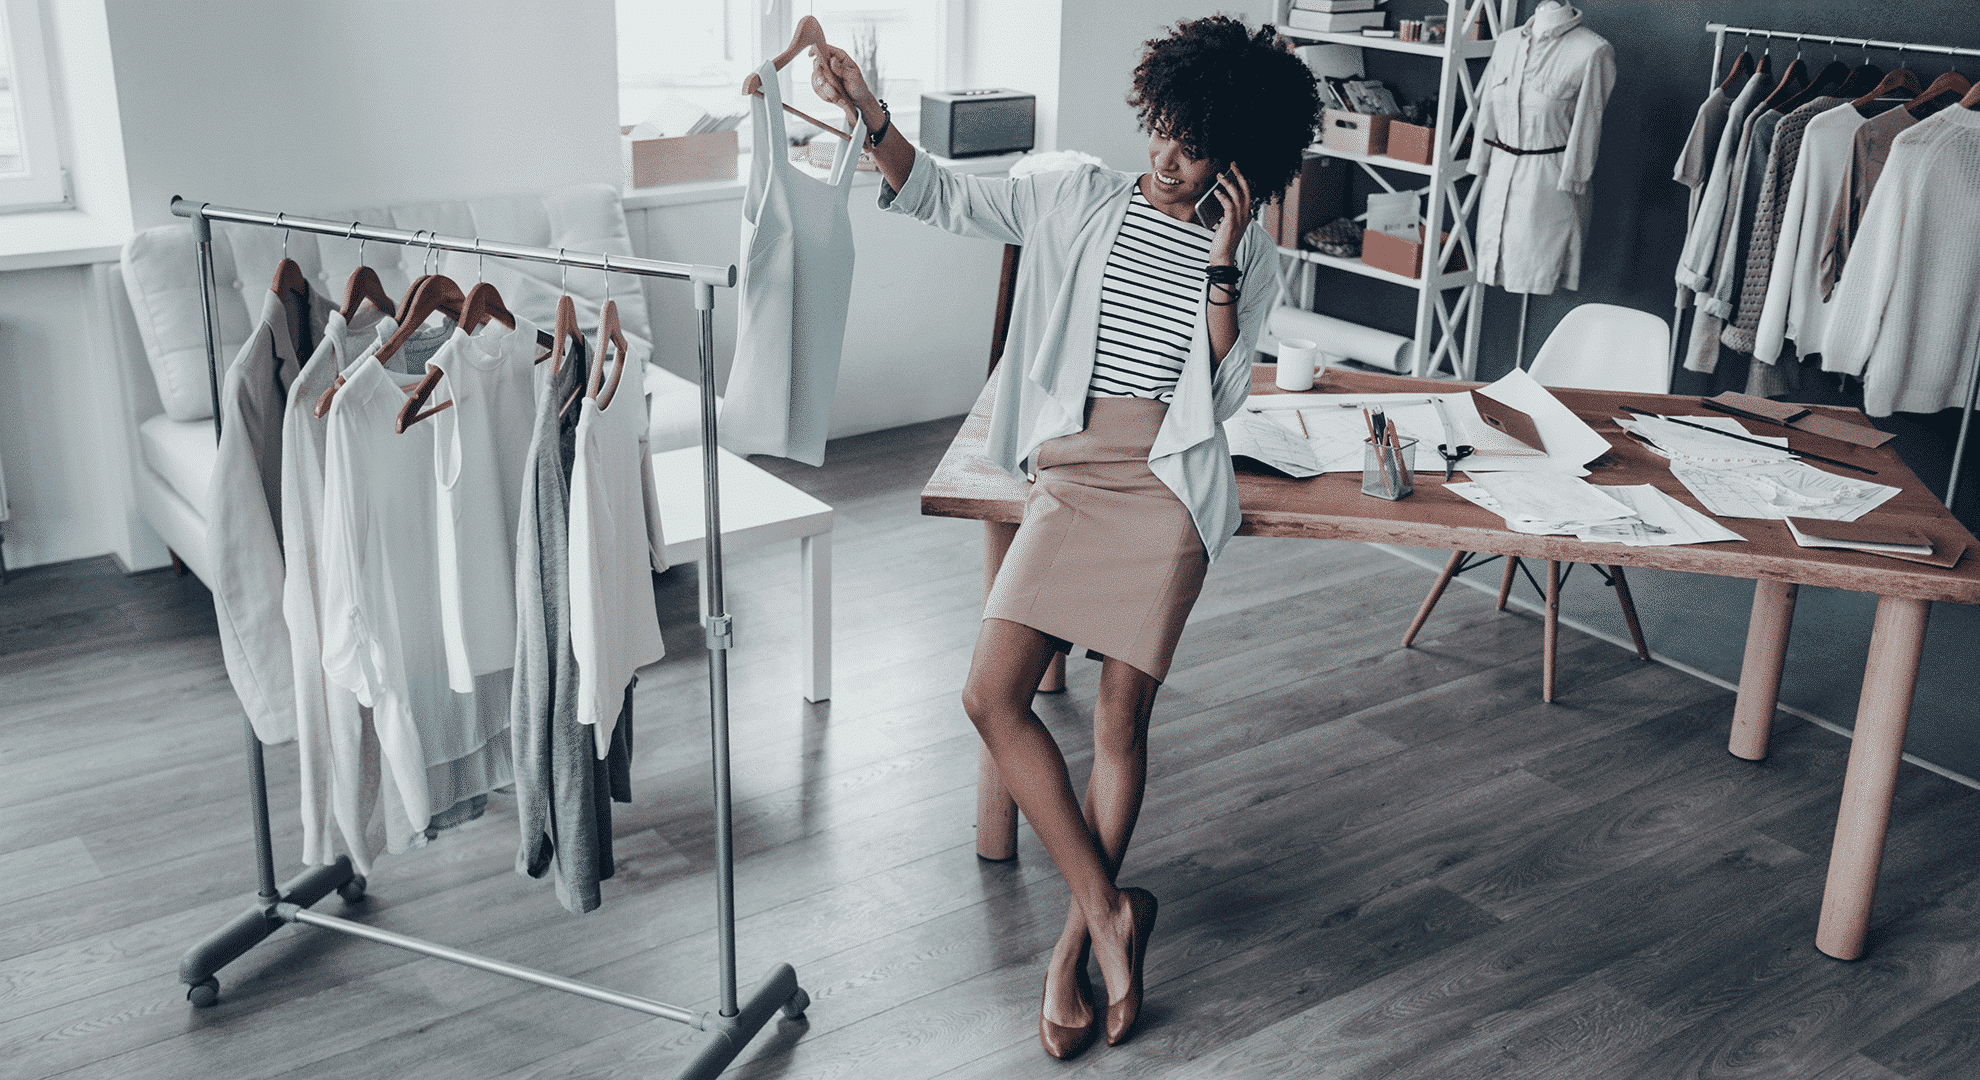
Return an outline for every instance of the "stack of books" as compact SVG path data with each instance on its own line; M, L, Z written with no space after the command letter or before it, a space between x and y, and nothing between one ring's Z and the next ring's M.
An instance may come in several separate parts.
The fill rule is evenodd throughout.
M1355 33L1367 28L1381 28L1387 19L1380 6L1385 0L1293 0L1285 22L1288 27L1318 32Z

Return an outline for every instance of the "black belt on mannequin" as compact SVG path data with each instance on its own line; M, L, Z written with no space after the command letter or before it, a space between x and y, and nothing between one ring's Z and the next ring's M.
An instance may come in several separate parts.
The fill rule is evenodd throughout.
M1545 149L1525 149L1512 147L1493 139L1484 139L1485 144L1502 151L1519 156L1532 155L1548 155L1562 153L1568 148L1564 145Z

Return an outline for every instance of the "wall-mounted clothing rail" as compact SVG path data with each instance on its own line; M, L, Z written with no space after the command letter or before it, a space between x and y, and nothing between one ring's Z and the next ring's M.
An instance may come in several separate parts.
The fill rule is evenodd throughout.
M1799 44L1810 42L1905 54L1914 53L1980 57L1980 48L1972 48L1733 26L1709 21L1705 27L1706 32L1714 35L1714 53L1708 86L1718 86L1727 37L1791 40ZM1976 351L1967 374L1965 400L1943 504L1950 511L1954 507L1976 403L1980 403L1980 351ZM1677 368L1678 343L1689 298L1687 290L1680 287L1671 343L1671 369L1674 377ZM1692 213L1696 212L1700 194L1694 190L1691 201Z
M713 288L735 286L736 267L682 263L540 247L200 203L174 197L171 212L193 220L216 437L220 425L218 336L213 303L214 281L211 222L220 221L692 282L698 318L705 531L703 574L704 625L709 663L710 722L716 819L716 885L720 1013L700 1012L619 992L308 910L333 890L351 902L364 896L365 881L341 855L333 865L310 868L278 889L276 885L262 744L243 716L259 886L256 905L191 949L181 961L179 975L195 1005L212 1004L218 993L217 971L290 922L330 930L679 1022L714 1034L680 1076L685 1080L715 1078L778 1011L799 1019L810 1002L789 964L776 964L745 1003L738 1000L734 927L732 804L730 778L727 651L734 645L723 585L713 325Z

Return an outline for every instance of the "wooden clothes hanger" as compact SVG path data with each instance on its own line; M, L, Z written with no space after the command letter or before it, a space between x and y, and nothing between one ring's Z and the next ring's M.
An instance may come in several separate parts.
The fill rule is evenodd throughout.
M1835 96L1853 99L1857 98L1870 89L1883 77L1883 70L1867 61L1853 70L1843 84L1834 91Z
M823 47L827 44L822 26L815 17L807 15L799 20L789 46L783 52L772 58L771 63L779 72L806 47ZM848 142L853 138L850 134L806 114L784 102L783 110ZM743 88L745 94L762 97L760 75L753 72L746 78Z
M517 319L504 303L496 286L481 279L466 294L457 323L461 330L471 334L492 320L513 331L517 325ZM430 409L420 411L444 374L443 369L429 367L422 380L413 389L397 415L396 430L401 435L411 426L452 406L452 399ZM551 336L539 330L536 335L538 346L548 348L552 343Z
M404 314L394 333L372 356L382 365L417 332L422 323L436 311L446 314L458 322L462 315L465 297L456 283L442 274L427 274L417 277L397 309ZM319 398L313 410L315 417L325 417L336 393L346 382L340 374Z
M360 240L359 265L347 279L346 296L340 312L346 322L354 319L362 303L368 300L385 315L394 316L397 309L383 287L377 273L364 262L364 241ZM353 234L358 223L353 221L351 228Z
M1899 90L1908 91L1911 96L1915 96L1921 88L1916 75L1903 65L1902 53L1900 50L1900 66L1884 75L1875 87L1857 98L1851 103L1861 114L1874 103L1879 99Z
M1798 55L1786 67L1778 84L1763 102L1755 108L1755 113L1782 108L1782 104L1796 96L1806 85L1807 69L1805 64Z
M1937 78L1911 102L1903 107L1915 118L1922 120L1955 103L1972 88L1972 84L1956 71L1949 71Z
M1737 92L1732 89L1735 83L1756 70L1756 62L1752 54L1743 47L1718 89L1729 95Z
M1974 111L1980 111L1980 84L1976 84L1959 102L1959 107Z
M590 369L586 396L594 400L600 410L609 408L625 372L628 355L628 345L621 329L616 301L607 298L601 315L599 361ZM615 352L615 363L609 384L603 381L604 357L607 347Z
M1780 105L1783 112L1792 112L1818 97L1835 93L1854 72L1837 58L1832 60L1819 71L1805 88Z

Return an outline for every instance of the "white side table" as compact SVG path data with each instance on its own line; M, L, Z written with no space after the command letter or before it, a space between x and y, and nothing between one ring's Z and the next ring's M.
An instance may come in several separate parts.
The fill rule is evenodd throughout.
M778 542L798 540L801 583L800 615L805 637L800 658L801 690L807 702L829 700L831 679L831 554L832 508L725 449L720 451L721 526L725 553ZM654 481L666 543L664 551L670 565L700 562L704 554L705 524L700 446L693 446L652 455Z

